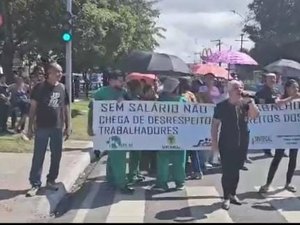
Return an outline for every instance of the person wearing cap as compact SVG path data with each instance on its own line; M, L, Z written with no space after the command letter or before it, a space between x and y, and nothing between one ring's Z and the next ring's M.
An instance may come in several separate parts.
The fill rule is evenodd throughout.
M255 98L256 104L273 104L275 103L277 98L280 96L280 92L276 89L276 74L274 73L268 73L264 75L264 86L256 93ZM273 157L272 152L271 154L271 149L264 149L264 152L267 157Z
M152 190L167 191L169 190L168 184L169 176L169 163L172 162L172 178L176 185L176 189L180 190L184 189L185 176L186 150L171 151L173 152L160 150L157 154L157 173L156 184L152 188ZM162 92L159 97L158 101L167 101L182 102L186 102L187 100L179 94L179 80L175 78L167 77L163 83L163 88Z
M131 194L135 191L133 188L129 187L128 182L126 178L126 151L108 151L108 157L106 171L106 178L108 182L118 189L122 193L127 194ZM94 99L104 101L116 100L120 101L126 99L127 94L123 87L123 83L124 79L123 74L117 72L113 72L108 75L108 79L109 85L100 88L94 95ZM88 135L93 136L94 135L93 130L93 106L92 101L89 106L88 121Z

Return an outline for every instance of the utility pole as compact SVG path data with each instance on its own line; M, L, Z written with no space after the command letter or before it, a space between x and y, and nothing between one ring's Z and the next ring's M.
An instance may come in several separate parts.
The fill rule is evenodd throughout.
M220 47L219 48L219 51L221 51L221 47L223 43L222 44L221 39L217 39L219 40L211 40L211 42L217 42L216 46Z
M240 35L241 39L239 40L234 40L240 42L241 46L240 44L240 51L244 50L243 49L243 46L244 42L248 42L250 40L245 40L244 37L244 33L243 33Z
M198 55L201 62L201 52L194 52L194 63L198 63L199 61L198 62L197 57Z
M219 48L219 53L221 51L221 47L223 43L222 44L221 39L217 39L219 40L211 40L211 42L217 42L216 46L220 47ZM222 63L220 61L219 65L220 67Z
M66 89L68 93L69 97L69 101L71 104L72 100L72 62L72 40L71 40L67 42L66 43L66 57L65 55L66 61L66 65L65 69L66 73L65 75L66 80L65 81ZM72 16L72 0L66 0L67 12L69 12ZM72 22L72 18L70 18L70 23ZM70 32L72 32L71 29Z

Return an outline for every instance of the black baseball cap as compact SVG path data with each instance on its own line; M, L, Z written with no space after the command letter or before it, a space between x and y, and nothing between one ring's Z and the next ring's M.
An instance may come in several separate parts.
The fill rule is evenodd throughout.
M118 80L119 78L123 78L124 80L124 74L120 71L116 70L118 71L115 71L109 72L108 76L108 80Z

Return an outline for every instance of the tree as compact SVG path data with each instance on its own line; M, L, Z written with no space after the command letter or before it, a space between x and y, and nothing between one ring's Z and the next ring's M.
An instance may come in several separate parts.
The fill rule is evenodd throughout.
M295 56L294 54L290 54L286 47L291 45L292 42L295 48L300 49L300 44L296 44L300 42L300 32L298 28L300 25L300 16L299 12L300 8L300 1L294 0L255 0L247 6L250 10L249 17L249 22L244 27L244 31L249 34L249 38L255 43L255 47L250 52L253 57L255 57L260 64L265 65L280 58L287 58L296 60L300 60L299 56Z
M159 11L153 8L156 1L142 0L73 0L73 13L75 16L73 27L73 61L74 69L78 71L85 71L96 66L106 66L113 65L116 59L125 53L133 49L144 50L151 50L158 45L157 41L157 37L164 37L160 34L164 29L156 26L156 20L159 15ZM2 0L0 3L0 10L4 12L5 22L5 27L4 32L0 32L0 63L4 69L4 73L8 75L8 78L12 78L12 72L13 60L16 56L29 62L36 61L38 56L53 57L57 59L63 60L64 56L64 44L61 40L60 36L66 8L62 0L20 0L16 1L10 0Z
M17 57L21 59L30 59L38 55L48 55L52 52L61 52L63 45L58 41L60 32L57 28L57 24L61 23L61 19L63 14L63 10L61 6L62 1L58 0L47 1L41 0L20 0L16 1L10 0L1 1L3 14L4 14L5 22L4 26L5 30L1 33L0 52L1 56L0 63L3 67L4 72L10 81L12 80L12 70L14 57Z
M120 56L132 50L153 50L158 44L156 37L164 37L160 34L164 29L156 26L155 20L159 15L159 11L152 7L157 2L144 0L124 0L120 1L114 0L103 0L101 1L76 1L76 7L75 11L79 13L74 36L74 64L78 70L85 70L98 66L112 66Z

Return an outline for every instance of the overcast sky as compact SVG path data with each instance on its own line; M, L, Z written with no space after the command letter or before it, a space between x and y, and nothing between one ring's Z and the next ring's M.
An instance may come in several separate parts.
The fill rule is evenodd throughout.
M161 12L160 17L158 21L158 25L168 29L164 34L166 39L159 39L160 47L155 51L178 55L183 59L188 62L194 61L194 52L199 52L205 47L210 47L214 51L218 50L214 43L210 42L210 40L221 39L223 43L222 49L229 49L231 45L232 48L238 50L241 43L234 41L239 39L243 25L243 23L248 11L247 6L252 0L161 0L157 5ZM253 42L245 42L243 46L249 49L253 46ZM242 15L234 14L229 10L234 10Z

